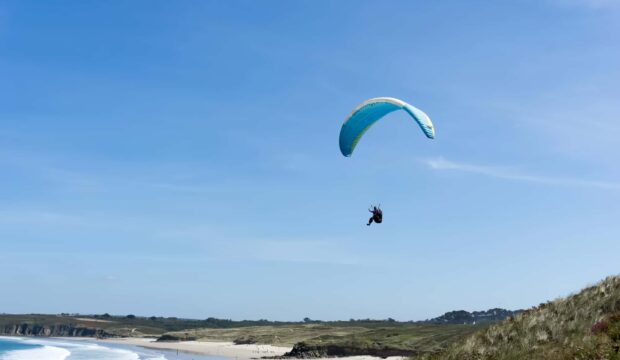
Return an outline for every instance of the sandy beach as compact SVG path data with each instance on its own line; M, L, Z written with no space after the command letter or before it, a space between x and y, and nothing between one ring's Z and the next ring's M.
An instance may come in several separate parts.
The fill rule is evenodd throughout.
M140 346L148 348L166 350L176 350L204 355L228 357L238 359L257 359L262 357L279 356L291 350L291 347L286 347L267 345L250 344L236 345L231 342L184 341L176 342L157 342L152 338L119 338L115 339L107 339L101 341L119 344L124 344ZM375 360L381 358L369 356L353 356L338 359L359 360ZM390 357L391 360L400 360L405 359L402 357Z
M176 350L204 355L219 356L241 359L250 359L271 356L279 356L291 350L291 347L282 347L267 345L258 345L254 344L242 345L236 345L231 342L182 341L178 342L157 342L152 338L120 338L118 339L107 339L102 341L105 342L134 345L155 349L170 350Z

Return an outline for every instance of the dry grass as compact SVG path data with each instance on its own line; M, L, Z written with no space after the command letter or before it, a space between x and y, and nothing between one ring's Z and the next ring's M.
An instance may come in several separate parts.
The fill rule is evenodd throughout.
M340 336L351 335L367 331L368 329L364 327L357 327L349 326L345 327L331 326L319 324L301 324L297 325L277 326L257 326L227 329L191 329L180 331L165 333L169 335L184 339L193 339L201 341L228 341L243 342L274 345L279 346L291 346L296 343L301 341L305 341L323 334L332 334L336 336Z
M436 352L446 348L448 344L453 343L489 326L485 325L446 325L424 324L391 324L386 323L369 326L360 325L356 326L347 325L345 326L324 323L320 324L301 324L281 326L262 326L227 329L192 329L165 333L173 338L206 341L233 341L237 343L247 343L268 344L280 346L291 346L298 344L308 349L308 356L320 353L324 355L329 355L334 352L350 355L388 354L401 355L417 354L431 352Z
M478 333L451 347L448 351L432 356L426 356L427 359L461 360L480 359L620 359L618 352L620 336L620 277L613 276L572 296L543 304ZM603 331L593 331L593 326L604 321L608 327L598 325Z

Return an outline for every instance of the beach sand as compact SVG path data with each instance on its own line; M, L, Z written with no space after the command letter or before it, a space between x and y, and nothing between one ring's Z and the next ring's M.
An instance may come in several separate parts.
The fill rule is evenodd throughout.
M231 342L184 341L176 342L157 342L152 338L113 338L102 340L102 342L107 342L121 344L135 345L153 349L172 350L176 350L204 355L219 356L242 359L252 359L271 356L279 356L291 350L291 347L282 347L267 345L258 345L254 344L242 345L236 345Z
M267 345L250 344L236 345L231 342L186 341L174 342L157 342L152 338L113 338L100 341L120 344L135 345L153 349L168 350L175 350L203 355L218 356L227 357L233 359L258 359L262 357L266 357L279 356L291 350L291 347L286 347ZM381 358L369 356L353 356L338 359L359 360L376 360ZM389 360L403 360L403 357L390 357Z

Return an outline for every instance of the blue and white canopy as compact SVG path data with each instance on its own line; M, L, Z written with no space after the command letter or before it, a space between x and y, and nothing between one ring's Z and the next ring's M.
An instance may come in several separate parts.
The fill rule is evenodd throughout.
M434 139L435 135L435 130L431 120L426 113L403 101L395 98L385 97L380 97L366 100L354 110L345 121L341 129L339 142L342 155L350 157L357 144L365 132L376 122L387 114L397 110L404 110L414 119L428 138Z

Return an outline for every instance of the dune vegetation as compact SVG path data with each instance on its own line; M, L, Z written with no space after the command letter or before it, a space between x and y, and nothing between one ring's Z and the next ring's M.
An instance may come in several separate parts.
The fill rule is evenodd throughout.
M58 315L5 315L0 315L0 334L23 336L83 336L104 338L111 337L156 337L160 341L182 341L186 340L209 341L225 341L240 344L266 344L293 347L289 357L310 357L356 355L373 355L382 356L395 355L410 356L439 351L454 342L487 327L488 323L474 325L446 323L439 324L427 322L398 322L392 319L382 320L358 320L323 322L306 319L302 322L273 322L264 320L250 321L235 321L211 318L204 320L199 320L153 317L125 316L64 314Z
M456 343L443 352L420 357L416 359L441 360L495 359L500 360L527 359L544 359L548 360L559 359L620 359L620 276L612 276L571 296L542 304L490 327Z
M293 346L293 350L287 356L306 358L316 357L354 355L367 355L388 356L393 355L412 356L444 349L447 345L487 327L489 325L464 325L448 324L444 325L415 323L380 322L340 323L291 324L284 326L263 326L221 329L192 329L166 333L162 338L172 340L229 341L240 344L249 343Z
M293 347L287 357L302 358L354 355L374 355L383 357L394 355L409 356L418 360L450 360L577 359L620 359L620 276L612 276L573 295L545 303L524 311L511 312L512 316L501 322L473 322L472 314L461 311L451 312L437 318L421 322L398 322L392 319L382 320L357 320L325 322L305 319L301 322L239 321L212 318L200 320L154 317L62 314L58 315L0 315L0 334L25 336L90 336L94 337L143 336L157 337L159 341L228 341L240 344L267 344ZM492 309L475 318L493 320L506 312L499 309Z

